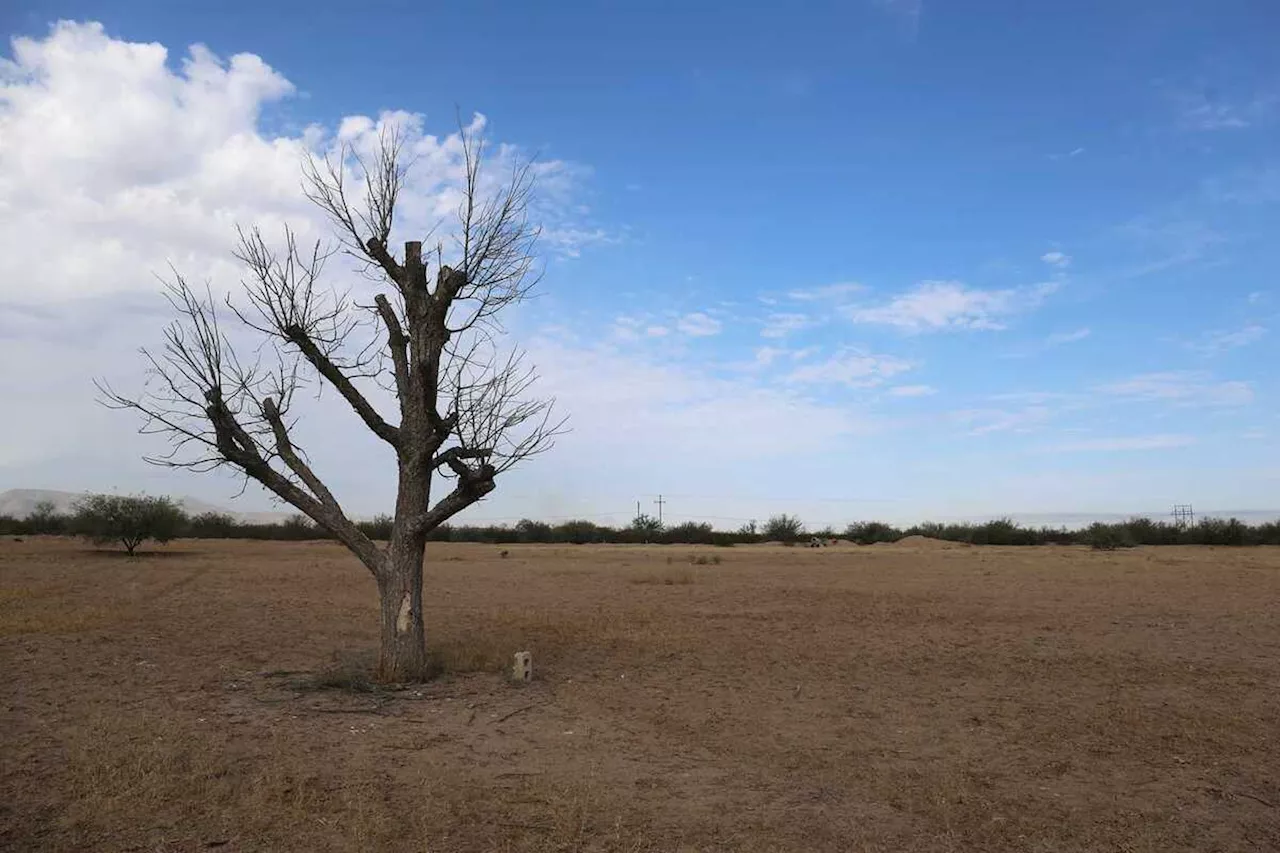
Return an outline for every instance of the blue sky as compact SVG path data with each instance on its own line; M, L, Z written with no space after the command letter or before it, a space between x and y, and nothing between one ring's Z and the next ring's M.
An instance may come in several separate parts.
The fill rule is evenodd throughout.
M161 489L218 500L235 490L227 481L148 469L135 459L147 446L124 416L92 410L90 376L134 370L133 348L148 341L146 269L215 252L236 215L293 215L286 188L266 199L250 173L288 184L285 158L256 154L252 167L215 182L204 170L250 135L267 152L336 132L346 117L396 110L423 115L426 134L449 134L456 110L484 113L488 135L551 162L544 294L510 320L575 426L557 450L513 475L471 518L582 515L619 519L663 491L671 514L723 523L790 510L814 523L1013 513L1163 512L1176 501L1214 509L1275 508L1280 472L1276 379L1280 202L1280 6L1263 2L1025 4L868 0L835 4L366 4L358 14L338 4L9 3L0 15L11 62L0 107L0 186L24 204L0 204L0 231L24 248L59 226L86 225L81 203L94 205L91 238L121 248L99 262L72 264L47 286L33 252L12 251L0 293L11 321L0 320L4 392L25 407L4 429L0 487ZM389 475L351 453L377 455L336 410L324 409L313 446L357 514L389 506ZM198 43L230 69L189 133L174 132L198 107L171 94L192 79L181 60ZM126 204L143 187L162 187L200 222L160 215L184 228L142 227ZM169 51L163 70L112 49L128 44L161 44ZM35 195L40 167L60 176L60 201ZM52 328L87 330L48 354ZM18 358L48 366L42 379L12 368ZM140 165L132 160L163 136L163 151ZM234 67L234 55L253 54L261 65ZM236 505L266 505L251 492Z

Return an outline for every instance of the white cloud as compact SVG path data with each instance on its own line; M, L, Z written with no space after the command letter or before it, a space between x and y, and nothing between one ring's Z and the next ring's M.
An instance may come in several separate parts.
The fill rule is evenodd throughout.
M613 332L614 337L621 340L630 341L639 340L641 336L638 330L643 321L638 318L626 316L621 316L614 319Z
M781 338L807 327L813 322L808 315L796 313L775 313L768 316L760 333L763 338Z
M937 393L938 390L928 385L903 385L890 388L887 393L891 396L898 397L917 397L930 396Z
M1040 259L1047 264L1060 268L1065 268L1069 266L1071 262L1071 257L1063 252L1054 250L1043 254Z
M874 427L846 407L810 402L783 389L767 388L753 381L720 379L681 363L667 364L604 347L569 346L550 339L534 339L529 346L530 357L540 370L539 391L555 395L560 406L573 414L572 433L561 441L555 455L564 460L581 453L593 460L609 459L611 468L626 466L628 460L664 460L664 465L681 458L696 458L700 464L710 457L746 463L754 458L784 455L792 451L776 437L804 423L807 447L827 447L842 437L866 432ZM716 424L751 424L751 429L728 430L708 428ZM624 450L626 459L618 459L618 450Z
M0 421L0 472L5 480L60 483L69 488L147 488L155 490L226 487L227 477L200 478L148 467L138 457L162 448L155 438L135 438L136 420L95 405L92 378L103 375L125 391L144 383L138 344L157 345L162 324L170 318L154 275L172 263L197 283L228 290L238 285L242 272L230 256L237 224L262 227L269 240L290 222L303 242L331 232L301 193L301 169L307 157L322 154L340 139L366 151L383 124L401 127L415 165L401 198L401 234L414 237L456 208L461 159L458 135L428 136L421 116L399 112L347 117L322 127L268 133L263 126L289 127L288 117L261 119L294 91L292 85L257 56L242 53L223 61L199 46L175 57L159 44L137 44L109 37L101 25L63 22L44 37L13 39L10 59L0 59L0 325L0 363L39 362L39 372L0 371L0 398L20 407L25 417ZM316 417L305 419L299 437L340 493L371 466L342 464L368 449L348 411L330 406L328 394ZM570 233L583 212L575 197L584 170L556 161L535 166L540 185L530 212L545 231ZM490 139L490 164L501 173L522 156L518 148ZM483 131L484 117L475 117L470 129ZM569 243L581 246L582 234L570 234ZM558 250L554 236L543 247ZM344 281L361 289L361 278Z
M798 301L833 301L842 300L856 293L862 292L866 289L863 285L853 282L844 282L809 288L795 289L787 293L788 298Z
M721 321L701 312L696 312L684 316L677 321L676 326L677 330L684 334L695 337L713 336L719 334L722 328Z
M1033 309L1058 288L1058 283L1050 282L1019 289L991 290L973 289L954 281L924 281L909 292L896 297L883 306L850 309L846 314L856 323L889 325L910 332L935 331L953 329L996 330L1005 328L1005 321L1013 315Z
M1234 331L1213 331L1205 333L1199 340L1192 342L1186 345L1191 349L1206 356L1217 355L1229 350L1247 346L1261 340L1267 333L1267 328L1257 324L1250 324Z
M909 370L914 366L909 362L890 356L868 354L852 349L843 349L824 361L801 365L787 375L786 381L795 384L840 384L855 388L872 387L882 384L886 379Z
M1100 438L1060 444L1048 449L1053 452L1118 451L1142 451L1181 448L1195 444L1195 438L1187 435L1160 434L1158 435Z
M1068 332L1055 333L1048 336L1045 340L1045 345L1049 347L1053 347L1081 341L1087 338L1092 334L1090 328L1081 328L1076 330Z
M1250 404L1254 397L1251 383L1243 381L1215 381L1205 373L1193 371L1172 371L1143 374L1120 381L1099 386L1097 392L1120 400L1165 402L1187 406L1236 406Z
M1246 298L1247 303L1254 305L1263 303L1267 297L1267 293L1263 291L1253 291L1248 294Z
M646 336L652 338L663 337L669 334L670 330L664 327L654 325L656 326L648 326L645 330Z
M754 366L761 367L766 367L771 365L780 357L786 354L787 350L781 348L765 346L756 349L754 355L755 359Z
M345 117L332 135L316 125L290 135L261 133L260 114L293 93L293 85L256 55L240 53L224 61L197 44L171 68L165 46L113 40L100 24L58 23L44 39L14 38L11 58L0 63L0 299L25 305L116 293L157 291L155 275L169 264L219 288L233 287L240 275L229 254L237 225L261 227L271 237L289 222L304 243L330 232L301 193L301 167L306 157L322 153L337 140L367 151L383 123L402 127L416 164L402 198L403 226L421 233L456 207L461 166L458 136L425 135L421 116L401 112ZM571 254L603 236L574 221L579 212L571 200L582 169L550 161L536 166L540 187L532 208L544 231L546 248ZM495 171L504 170L521 155L515 147L494 143L489 147ZM471 128L480 131L486 122L477 116Z

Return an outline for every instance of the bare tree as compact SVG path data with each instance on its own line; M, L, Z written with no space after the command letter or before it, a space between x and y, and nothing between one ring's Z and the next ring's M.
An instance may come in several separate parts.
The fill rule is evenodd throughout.
M304 170L305 193L333 224L339 244L301 248L293 232L286 230L282 248L274 248L257 229L242 231L235 255L246 271L244 304L219 304L208 290L198 292L176 271L166 289L178 317L166 329L163 350L144 353L152 377L143 393L127 397L100 383L107 405L140 412L146 419L141 431L168 437L171 449L148 462L203 471L228 467L255 481L329 531L356 556L376 579L381 601L380 679L393 682L416 680L424 674L426 655L422 607L425 546L429 532L494 490L497 475L549 447L565 422L551 420L553 401L529 396L535 375L519 351L503 352L498 313L526 297L537 280L534 251L539 229L528 220L533 174L527 161L491 190L484 171L485 145L477 133L461 129L462 173L456 222L425 257L421 240L405 242L401 258L388 246L409 164L402 133L384 128L371 157L346 148L323 160L310 160ZM379 546L357 527L319 476L295 438L296 419L289 414L295 391L312 376L337 392L371 432L394 449L397 461L397 496L389 543ZM357 259L382 290L366 305L321 283L325 262L339 251ZM232 345L224 319L260 339L252 363ZM374 406L379 386L399 402L395 422ZM432 500L436 479L445 480L448 492Z

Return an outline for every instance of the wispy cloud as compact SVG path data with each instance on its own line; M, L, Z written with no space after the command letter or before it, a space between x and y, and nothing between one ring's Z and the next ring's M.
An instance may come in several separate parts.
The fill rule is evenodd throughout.
M1240 329L1232 331L1211 331L1204 334L1197 340L1187 344L1188 348L1205 356L1214 356L1230 350L1247 346L1260 341L1267 333L1267 328L1258 324L1249 324Z
M929 396L936 394L938 390L931 386L922 384L920 385L906 385L891 387L887 392L890 396L907 398Z
M1254 393L1251 383L1243 381L1215 381L1206 373L1194 371L1171 371L1142 374L1128 379L1099 386L1095 389L1098 393L1118 400L1166 402L1186 406L1236 406L1247 405L1253 401Z
M787 382L795 384L818 384L841 385L857 388L874 387L881 384L888 378L910 370L913 366L910 362L891 356L869 354L853 349L843 349L825 360L803 365L794 369L786 378Z
M872 0L874 5L889 14L898 22L909 37L913 40L917 37L921 18L923 11L923 0Z
M1140 277L1204 260L1211 249L1226 242L1227 236L1204 222L1193 219L1143 216L1133 219L1119 226L1115 231L1121 239L1132 244L1135 250L1148 258L1133 265L1121 272L1122 277L1131 278Z
M1006 320L1015 314L1034 309L1060 286L1053 281L1026 288L997 290L985 290L970 288L957 281L926 281L882 306L848 309L847 316L856 323L888 325L909 332L939 331L952 329L995 330L1006 328Z
M787 354L788 351L785 348L765 346L756 349L754 353L754 366L759 367L766 367L771 365L779 358Z
M1063 252L1054 250L1043 254L1040 259L1047 264L1060 268L1065 268L1069 266L1071 262L1071 257Z
M797 313L773 313L766 319L765 324L760 333L761 337L775 339L781 338L812 325L812 320L808 315Z
M1280 165L1272 164L1264 167L1245 169L1205 179L1202 184L1202 190L1206 198L1212 202L1219 203L1247 205L1262 205L1280 202Z
M1057 161L1058 160L1073 159L1085 153L1086 149L1083 147L1077 147L1066 153L1054 153L1049 155L1049 159Z
M1270 117L1279 99L1275 93L1259 93L1240 99L1224 98L1213 92L1205 89L1174 91L1170 96L1177 114L1177 120L1180 127L1189 131L1206 132L1240 130L1254 126Z
M950 416L954 420L969 427L969 435L978 436L1000 432L1026 433L1048 422L1052 414L1049 407L1034 405L1017 410L995 409L969 409L952 412Z
M719 320L701 312L695 312L684 316L677 321L676 326L677 330L686 335L694 337L705 337L717 335L722 329L722 324Z
M790 291L787 295L790 299L800 301L834 301L841 300L867 289L863 285L853 282L843 282L809 288L801 288Z
M1081 328L1073 331L1056 333L1048 335L1044 341L1045 347L1054 347L1077 342L1084 340L1092 335L1090 328Z
M1187 435L1160 434L1155 435L1100 438L1059 444L1046 449L1051 452L1085 452L1146 451L1187 447L1195 443L1195 437Z

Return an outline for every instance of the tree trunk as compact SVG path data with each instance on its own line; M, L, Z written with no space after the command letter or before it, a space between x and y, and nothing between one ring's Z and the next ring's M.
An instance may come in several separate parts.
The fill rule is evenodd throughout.
M424 542L423 535L410 536L394 530L383 568L378 578L381 616L381 634L378 679L385 683L402 683L422 680L426 674L426 655L424 623L422 609Z

